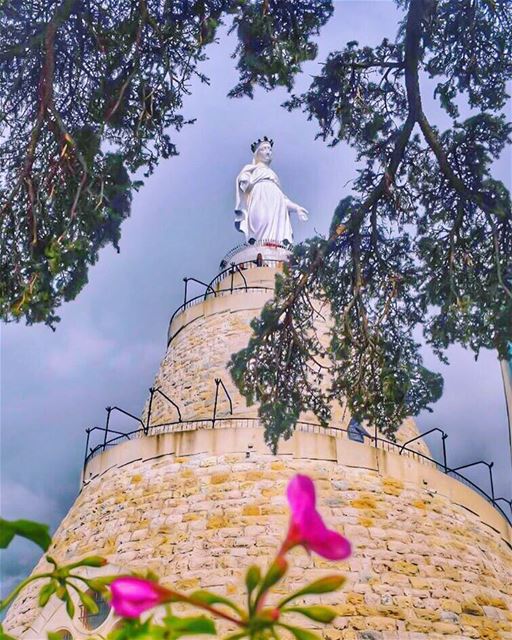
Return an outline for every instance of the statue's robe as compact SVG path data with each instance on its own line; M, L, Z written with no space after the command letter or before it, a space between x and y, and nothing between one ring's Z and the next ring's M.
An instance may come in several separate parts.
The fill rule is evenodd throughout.
M292 243L293 237L288 206L289 200L282 191L277 175L270 167L262 163L245 165L236 179L236 194L235 225L237 229L245 234L247 241L256 240L271 240L281 243L285 241Z

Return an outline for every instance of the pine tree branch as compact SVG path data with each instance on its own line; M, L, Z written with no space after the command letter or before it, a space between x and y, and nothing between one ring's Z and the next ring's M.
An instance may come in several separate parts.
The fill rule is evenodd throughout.
M359 208L352 214L347 225L349 229L354 230L360 227L366 216L380 199L387 196L390 184L392 184L404 156L407 145L417 120L421 113L421 98L418 69L420 57L421 23L424 18L426 10L430 7L431 0L411 0L407 21L405 44L405 78L408 100L408 115L395 142L388 165L379 182ZM278 319L264 330L259 337L263 338L268 334L273 332L279 327L279 318L296 303L303 291L328 257L336 250L339 237L345 231L345 227L342 232L337 229L333 231L324 247L318 250L316 255L305 272L300 277L289 295L280 308L280 313L276 314Z

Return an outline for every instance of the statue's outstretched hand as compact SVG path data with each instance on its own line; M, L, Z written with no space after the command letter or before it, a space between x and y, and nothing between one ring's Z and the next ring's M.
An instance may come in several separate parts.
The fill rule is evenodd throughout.
M299 206L298 208L297 206L297 212L298 218L302 221L307 221L308 219L309 214L307 210L304 208Z
M309 214L305 208L290 200L286 196L286 202L289 213L296 213L298 217L301 221L307 221Z

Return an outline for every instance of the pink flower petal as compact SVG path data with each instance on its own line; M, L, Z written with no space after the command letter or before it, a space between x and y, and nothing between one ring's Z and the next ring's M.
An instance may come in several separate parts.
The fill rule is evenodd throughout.
M288 500L293 513L297 513L308 508L314 508L316 500L314 484L310 477L298 474L291 479L288 485L287 492Z
M309 547L312 551L325 558L331 560L343 560L351 555L351 546L348 540L336 531L325 529L325 534L321 537L310 538L307 542Z
M162 587L155 582L135 577L119 577L111 583L110 588L112 595L111 604L116 614L125 617L135 618L140 616L143 612L163 602L167 594L167 590Z
M327 528L315 507L315 491L313 482L308 476L296 475L289 483L287 493L292 513L290 527L288 535L288 548L297 544L303 545L306 549L314 552L325 558L333 560L340 560L348 557L351 552L350 542L338 533Z

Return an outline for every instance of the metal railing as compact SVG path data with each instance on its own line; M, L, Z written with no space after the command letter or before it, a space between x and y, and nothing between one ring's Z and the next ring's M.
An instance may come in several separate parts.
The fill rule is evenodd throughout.
M215 378L216 389L215 394L214 405L212 419L212 428L214 428L217 414L218 399L219 393L219 387L222 387L225 395L229 403L230 411L230 415L233 415L233 406L231 397L224 383L221 378Z
M229 266L221 271L208 283L193 277L184 277L184 301L173 313L170 319L169 325L170 327L176 316L188 308L208 299L211 296L216 297L225 295L240 291L273 291L275 287L257 286L248 285L244 271L253 268L276 266L285 262L283 259L268 259L262 258L261 261L257 260L253 260L236 263L232 262ZM194 282L205 288L204 292L191 298L188 297L189 292L188 283ZM230 276L230 286L220 289L216 288L220 282L228 278ZM234 286L234 278L237 273L241 276L244 286ZM260 246L270 246L263 244Z
M400 455L404 455L418 462L428 463L441 472L452 477L475 491L486 500L512 525L512 517L497 503L502 502L508 505L509 509L512 515L512 501L502 497L494 497L494 482L492 474L493 463L480 461L459 467L451 468L447 465L445 441L447 436L443 430L436 428L425 432L405 443L394 442L376 435L364 436L365 444ZM105 428L97 427L86 429L87 436L83 472L92 458L106 450L120 443L124 439L130 440L148 435L159 435L170 433L223 428L262 428L260 420L256 418L217 417L215 403L212 418L206 418L149 424L143 428L124 433L110 429L110 433L116 434L108 440L106 434L96 446L90 448L90 434L96 431L105 432ZM416 440L437 430L442 434L443 444L443 458L441 462L407 445ZM325 427L318 423L311 423L300 421L295 426L295 431L310 433L324 434L340 438L349 439L349 430L332 426ZM478 465L483 464L489 468L490 494L469 478L459 473L460 469ZM224 389L228 399L231 400L221 380L216 378L216 398L221 384ZM230 410L232 413L232 405L230 401Z
M261 263L257 260L253 260L236 263L233 262L227 267L221 271L210 281L209 285L213 288L223 280L230 276L233 283L234 272L237 272L241 274L243 279L245 280L243 273L243 271L254 268L269 267L274 267L284 263L285 261L281 259L268 259L262 258Z
M263 248L275 248L284 250L290 252L291 250L291 245L286 246L280 242L269 239L270 240L257 240L251 244L247 243L247 242L239 244L232 249L226 254L221 262L221 267L230 263L231 262L231 258L241 251L247 249L262 247Z
M178 422L182 423L182 416L180 408L176 402L174 401L158 387L150 387L149 390L150 394L145 431L146 435L148 433L151 417L153 399L155 394L157 393L170 403L176 410L178 415Z
M215 297L219 297L225 295L229 295L236 291L248 292L251 291L273 291L274 287L256 286L244 286L242 287L236 287L216 290ZM191 298L178 307L171 316L169 323L170 327L175 318L183 311L207 299L211 294L205 293ZM168 345L172 339L172 335L168 342Z

